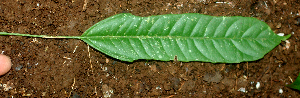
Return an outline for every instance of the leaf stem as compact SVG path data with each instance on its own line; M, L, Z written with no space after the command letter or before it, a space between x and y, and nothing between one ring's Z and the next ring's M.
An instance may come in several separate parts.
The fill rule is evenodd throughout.
M0 32L0 35L7 35L20 36L29 37L33 37L48 38L64 38L75 39L79 39L82 37L78 36L55 36L41 35L34 35L26 34L14 33Z

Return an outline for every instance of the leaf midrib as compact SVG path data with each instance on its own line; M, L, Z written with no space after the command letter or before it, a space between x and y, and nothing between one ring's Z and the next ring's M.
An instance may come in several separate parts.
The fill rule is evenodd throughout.
M119 38L129 38L127 39L132 38L147 39L208 39L206 40L215 39L222 39L226 40L235 39L239 39L254 40L259 40L274 39L272 38L237 38L239 37L233 38L227 38L221 37L223 38L209 37L194 37L178 36L80 36L80 38L85 39L103 38L101 39L106 38L110 38L114 39Z

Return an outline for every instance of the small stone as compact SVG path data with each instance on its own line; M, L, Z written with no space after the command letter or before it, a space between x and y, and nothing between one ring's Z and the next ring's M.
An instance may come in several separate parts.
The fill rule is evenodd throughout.
M243 87L241 87L241 89L240 87L238 91L246 93L247 92L245 88Z
M280 87L279 92L281 95L283 92L283 91Z
M22 69L24 67L21 65L14 68L16 69L14 70L18 71Z
M300 25L300 17L296 18L295 24L298 25Z
M42 92L42 95L40 96L46 96L46 92Z
M260 87L260 82L257 82L256 87L256 89L259 89Z
M286 1L285 3L284 1L283 5L287 5Z
M222 78L222 75L218 72L214 72L216 73L207 73L204 75L204 79L202 80L209 82L219 83Z
M276 27L277 29L281 28L282 24L280 23L278 23Z
M290 45L290 44L289 40L285 40L286 43L285 48L285 49L289 49Z
M284 36L284 33L279 33L276 35L280 36Z
M106 98L112 97L112 96L114 93L113 89L106 84L104 84L103 86L102 84L103 97Z

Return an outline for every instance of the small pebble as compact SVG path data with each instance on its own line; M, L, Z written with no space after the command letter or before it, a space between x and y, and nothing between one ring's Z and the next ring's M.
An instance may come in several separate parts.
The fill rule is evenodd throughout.
M300 17L298 17L295 22L296 25L300 25Z
M280 87L279 92L281 95L283 92L283 91Z
M241 89L240 87L238 91L246 93L247 92L245 88L243 87L241 87Z
M260 87L260 82L257 82L256 87L256 89L259 89Z
M281 23L280 23L278 24L277 24L276 28L279 28L277 29L281 28Z
M279 33L276 35L280 36L284 36L284 33Z
M22 69L24 67L21 65L14 68L16 69L14 70L18 71Z

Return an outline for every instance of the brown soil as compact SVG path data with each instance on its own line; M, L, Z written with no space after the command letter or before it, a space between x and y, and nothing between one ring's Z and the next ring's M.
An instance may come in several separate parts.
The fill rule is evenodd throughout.
M20 97L24 96L37 97L45 96L49 97L145 97L153 96L160 97L264 97L289 97L293 98L300 96L299 92L290 89L284 86L295 80L299 72L300 53L298 48L300 45L299 39L300 33L300 0L237 0L226 3L220 3L215 0L167 0L163 1L157 0L67 0L47 0L43 1L29 0L1 0L0 7L0 31L42 35L62 35L79 36L86 30L94 24L104 19L119 13L131 13L135 15L142 16L159 15L163 14L198 13L216 16L238 16L255 17L269 24L275 33L293 34L289 39L290 45L284 41L261 59L256 61L239 63L240 64L218 64L198 62L174 62L148 61L142 60L131 63L119 61L104 54L90 47L81 40L71 39L48 39L12 36L0 36L0 52L11 57L13 65L11 70L5 75L0 77L0 97ZM260 87L256 88L258 82ZM282 93L278 92L282 89Z

